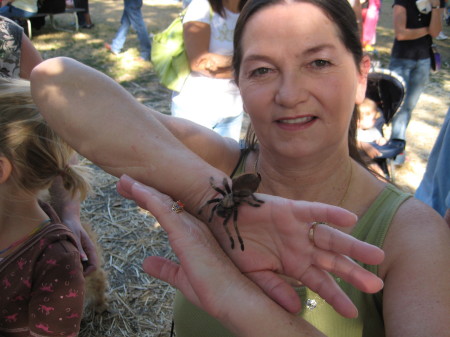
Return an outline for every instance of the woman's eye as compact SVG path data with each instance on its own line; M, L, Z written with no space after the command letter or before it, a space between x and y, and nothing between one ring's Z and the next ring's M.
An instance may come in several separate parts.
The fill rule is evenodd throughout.
M320 60L316 60L312 62L313 66L318 68L322 68L330 65L332 64L330 62L325 60L319 59Z
M270 72L270 70L269 68L261 67L256 69L252 71L251 71L250 75L251 77L256 76L261 76L266 74Z

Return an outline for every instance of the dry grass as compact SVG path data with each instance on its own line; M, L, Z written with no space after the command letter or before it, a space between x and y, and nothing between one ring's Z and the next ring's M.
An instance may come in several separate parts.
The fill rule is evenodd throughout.
M83 204L83 219L93 225L104 251L105 267L108 273L110 286L109 292L110 310L100 315L88 311L82 325L81 336L169 336L172 313L172 301L174 290L169 286L148 276L142 270L141 265L145 256L156 255L174 258L165 234L152 216L136 207L134 203L120 197L115 190L115 179L94 166L96 177L93 195ZM111 41L118 27L123 4L117 0L90 0L91 14L96 26L93 30L84 30L77 34L53 31L47 24L41 31L36 32L33 41L45 58L63 55L75 58L113 77L143 103L165 113L169 112L170 92L158 85L150 63L137 64L132 61L138 54L136 33L130 31L126 45L128 49L118 58L103 49L103 43ZM450 87L450 48L447 40L438 42L443 58L443 71L433 75L415 111L408 130L407 161L402 168L396 170L396 182L413 193L422 177L428 156L450 103L449 91ZM181 6L168 0L146 0L143 12L150 32L155 32L166 26L179 11ZM381 65L387 67L393 35L390 3L383 4L378 34L377 48ZM68 18L58 17L59 24L69 24ZM450 36L450 29L446 25L445 32ZM86 165L93 165L86 160Z
M110 285L108 292L109 302L109 310L99 315L92 311L86 312L82 325L80 336L169 336L171 319L171 311L174 289L166 284L148 276L143 272L141 265L144 258L150 255L155 255L174 258L165 233L149 213L140 209L132 202L120 197L116 191L115 186L117 179L105 173L85 160L86 165L94 166L96 179L92 196L87 199L83 206L83 220L90 222L98 236L99 244L103 247L105 263L104 268L107 272Z

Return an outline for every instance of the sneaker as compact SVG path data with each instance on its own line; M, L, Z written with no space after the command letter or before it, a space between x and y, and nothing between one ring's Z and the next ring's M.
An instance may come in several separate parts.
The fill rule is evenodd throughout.
M436 40L444 40L448 39L448 36L447 36L441 31L436 38Z
M80 26L80 28L87 29L91 29L95 27L95 24L91 23L92 24L84 24Z
M403 152L396 156L396 157L393 161L394 165L398 166L402 166L405 162L406 156L404 152Z

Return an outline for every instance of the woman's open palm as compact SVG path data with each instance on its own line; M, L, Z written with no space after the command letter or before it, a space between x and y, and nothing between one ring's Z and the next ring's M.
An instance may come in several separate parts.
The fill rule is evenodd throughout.
M356 308L330 275L330 272L366 292L378 292L384 284L378 277L364 269L348 257L370 264L377 264L383 261L384 253L378 248L358 240L325 224L318 224L311 230L311 222L323 222L332 223L337 226L352 226L357 218L351 213L340 208L323 204L297 201L262 194L257 196L265 201L259 208L246 205L239 207L238 218L239 229L245 245L245 250L231 249L229 238L223 227L223 218L215 216L210 227L223 249L233 261L239 270L261 287L269 296L287 310L293 312L299 311L301 307L299 299L292 285L292 281L297 281L315 291L341 314L346 317L354 317L358 314ZM223 252L216 245L207 226L202 222L186 213L175 213L169 208L173 202L169 197L128 177L121 177L118 187L121 194L136 201L140 206L150 211L159 221L162 227L167 231L171 245L179 259L181 265L159 258L152 258L144 263L144 269L152 275L172 284L178 288L194 303L204 305L205 297L211 310L211 297L215 297L214 290L209 294L205 289L207 278L198 276L205 267L213 268L207 261L224 260ZM215 283L227 281L226 276L223 281L216 279ZM231 219L229 226L233 226ZM234 231L230 229L232 236Z

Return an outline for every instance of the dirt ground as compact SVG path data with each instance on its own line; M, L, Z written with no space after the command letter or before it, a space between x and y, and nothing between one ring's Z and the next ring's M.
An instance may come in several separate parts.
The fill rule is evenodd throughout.
M151 216L139 209L132 203L120 197L115 190L116 179L93 166L96 178L93 195L83 204L83 220L92 224L99 237L98 241L104 250L105 269L108 273L110 286L108 293L110 300L110 310L100 315L87 311L80 336L169 336L172 313L171 307L174 291L171 287L149 277L142 271L141 264L145 257L153 254L173 258L165 234ZM138 55L136 34L130 30L124 52L119 56L112 55L104 49L104 42L111 42L119 25L123 5L121 0L90 0L91 18L96 26L90 30L82 30L76 33L54 31L48 23L42 29L34 32L33 42L44 58L59 56L72 57L109 75L122 85L144 104L164 113L169 113L170 92L159 85L150 62L137 63L133 60ZM450 104L450 40L436 42L442 55L443 69L433 74L414 112L407 134L407 160L404 166L395 170L396 183L409 191L414 192L422 178L428 156ZM181 3L170 0L144 0L144 18L150 33L156 32L167 26L180 11ZM384 67L388 66L390 49L393 39L391 8L392 1L384 1L378 29L377 52L375 59ZM58 25L70 28L71 16L56 16ZM444 32L450 36L450 26L444 26ZM86 165L93 165L86 160Z

